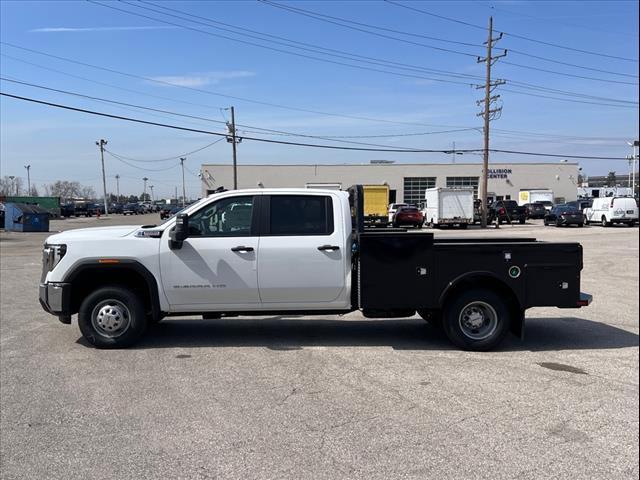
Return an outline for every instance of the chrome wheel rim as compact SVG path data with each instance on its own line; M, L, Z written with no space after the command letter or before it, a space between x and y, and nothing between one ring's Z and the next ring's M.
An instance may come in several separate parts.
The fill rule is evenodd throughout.
M107 338L116 338L124 334L130 328L131 320L131 315L129 309L120 301L112 299L108 299L97 304L92 313L92 325L96 332L100 335Z
M494 308L486 302L479 301L475 301L466 305L461 311L459 317L459 325L462 332L466 337L476 341L484 340L492 336L498 327L498 317Z

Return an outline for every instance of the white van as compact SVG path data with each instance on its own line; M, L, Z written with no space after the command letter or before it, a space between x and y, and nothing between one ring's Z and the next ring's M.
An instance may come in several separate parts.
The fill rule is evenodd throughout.
M615 223L621 223L631 226L638 221L638 207L634 198L630 197L606 197L602 198L594 198L592 206L584 210L585 224L594 223L600 223L606 227L610 226Z

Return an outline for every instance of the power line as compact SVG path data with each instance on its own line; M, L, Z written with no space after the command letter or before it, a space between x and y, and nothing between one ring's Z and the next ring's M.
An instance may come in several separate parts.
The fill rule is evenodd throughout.
M454 128L461 127L458 125L429 124L418 122L410 122L400 121L371 117L330 112L286 105L231 95L221 93L189 86L176 84L155 78L138 75L105 67L95 65L33 49L20 46L7 42L0 41L0 44L9 46L17 49L71 63L132 78L143 80L150 82L201 93L209 95L222 97L254 104L287 110L333 117L367 121L381 123L401 125L407 125L433 127Z
M98 97L90 96L70 91L52 88L27 82L9 79L5 77L0 77L0 80L56 92L78 97L85 98L104 103L110 103L120 106L124 105L138 109L164 113L180 117L193 118L216 123L221 123L220 121L192 115L178 113L170 111L157 109ZM248 125L241 125L237 125L267 132L275 132L292 136L312 138L342 143L379 147L387 147L384 145L346 140L338 138L333 138L326 136L298 134L297 133L274 130ZM466 129L459 129L459 131L466 130L475 130L472 128Z
M635 59L581 49L571 47L550 42L539 40L521 35L510 33L505 31L503 34L516 38L548 46L591 55L638 63L638 59ZM486 27L466 22L446 16L436 14L391 0L383 0L392 5L434 17L464 25L478 29L486 30Z
M163 15L225 31L238 35L244 35L264 41L325 55L395 68L413 71L433 73L458 78L479 78L474 75L431 68L363 55L298 41L285 37L266 33L215 20L183 11L144 1L134 3L123 0L126 4ZM175 12L204 21L198 21L167 13L139 5L139 3L149 4L167 11ZM288 43L270 40L269 38L281 40ZM217 25L223 25L231 28L224 28ZM247 34L243 32L249 32L256 35ZM238 30L243 33L239 33L233 30Z
M414 78L439 82L444 83L458 84L467 86L471 85L468 83L456 81L397 72L347 63L285 50L227 36L218 34L165 20L119 8L92 0L86 0L91 3L128 14L152 20L158 22L174 26L201 33L218 38L220 38L277 52L327 63L335 64L352 68L410 78ZM470 57L475 55L468 54Z
M506 92L529 96L556 100L575 103L603 106L617 107L622 108L628 108L637 109L637 107L632 105L612 104L582 100L573 99L569 98L565 98L555 97L547 95L543 95L529 92L523 92L506 88L502 91Z
M192 151L180 154L175 156L157 159L138 159L118 154L105 149L108 153L121 159L122 159L134 162L147 163L153 163L174 160L199 152L208 148L218 143L224 139L224 136L202 147Z
M93 0L88 0L89 2L112 9L133 15L153 20L171 25L176 26L208 35L224 38L230 40L276 51L277 52L289 54L323 62L333 63L338 65L390 74L404 77L424 79L443 83L458 84L467 86L472 85L468 83L431 77L427 77L384 70L345 63L293 52L276 48L269 47L252 42L248 42L190 27L183 25L165 21L160 19L122 9L108 5L102 4ZM165 15L173 16L162 12L158 12ZM535 86L539 88L547 88L543 86ZM268 3L268 0L259 0ZM281 7L286 9L294 7ZM610 106L603 103L602 106Z
M312 18L354 30L359 31L380 37L395 40L400 42L424 47L445 52L466 56L475 57L475 54L449 49L412 41L392 36L371 31L337 22L330 19L340 20L339 22L354 24L359 23L337 17L333 17L302 9L265 0L257 0L262 3L300 15ZM436 39L439 41L445 41L449 43L458 43L449 40L441 39ZM378 27L368 26L370 28L381 29ZM396 32L398 33L407 34L404 32ZM436 40L433 36L431 39ZM414 36L422 36L417 34ZM366 25L361 23L359 25ZM476 45L470 44L475 47Z
M294 7L277 4L268 0L258 0L263 3L294 13L347 28L351 26L329 20L327 18L340 20L341 22L352 23L363 25L362 23L337 17L325 15ZM637 85L637 83L619 80L606 79L595 77L574 74L525 65L513 62L504 61L504 63L521 68L550 73L562 76L565 76L609 83L614 83L630 85ZM511 52L538 59L571 67L578 68L625 77L636 78L635 75L613 72L596 68L588 67L550 59L518 50L508 49ZM377 35L373 32L356 28L356 30L366 33ZM390 38L401 41L404 40L398 38L385 36L386 38ZM415 35L408 32L403 32L395 31L407 35ZM370 28L379 28L384 29L384 27L373 26L369 25Z
M204 130L165 124L89 110L45 101L11 94L0 91L0 95L15 99L62 109L136 123L149 125L178 130L217 136L226 136L228 135ZM367 151L401 153L451 153L451 149L406 149L402 150L394 149L380 149L313 144L283 141L252 137L242 137L246 140L275 144L309 147L326 149L352 151ZM617 157L588 156L553 154L542 153L492 149L491 152L566 158L593 160L622 160L627 161L627 158ZM456 149L456 152L469 153L474 153L481 152L483 149Z

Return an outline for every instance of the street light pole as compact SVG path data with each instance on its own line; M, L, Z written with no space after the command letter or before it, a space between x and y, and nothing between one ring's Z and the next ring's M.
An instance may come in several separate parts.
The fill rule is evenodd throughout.
M13 190L14 184L14 180L16 177L12 175L10 175L9 178L11 181L10 194ZM18 195L17 190L17 182L15 182L16 184L16 196Z
M30 177L30 171L31 165L26 165L23 167L27 170L28 188L27 196L31 196L31 192Z
M154 192L153 194L154 185L150 185L149 187L151 191L151 200L153 203L154 199Z
M149 180L148 177L143 177L144 184L143 191L143 201L146 201L147 196L146 198L147 181Z
M185 179L184 168L184 162L186 161L186 157L180 157L180 162L182 170L182 187L183 193L182 200L182 204L183 208L185 206L186 198Z
M121 175L117 174L115 176L116 181L117 197L116 202L120 202L119 182L119 180L120 176Z
M103 139L99 139L101 140L94 142L99 146L101 155L102 177L103 186L104 204L105 215L108 215L108 204L107 200L106 181L104 161L104 147L108 142Z

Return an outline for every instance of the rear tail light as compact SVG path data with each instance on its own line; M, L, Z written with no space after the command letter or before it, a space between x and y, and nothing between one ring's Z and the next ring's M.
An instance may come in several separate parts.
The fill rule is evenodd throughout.
M504 208L500 208L498 212L500 215L504 215L506 212Z

